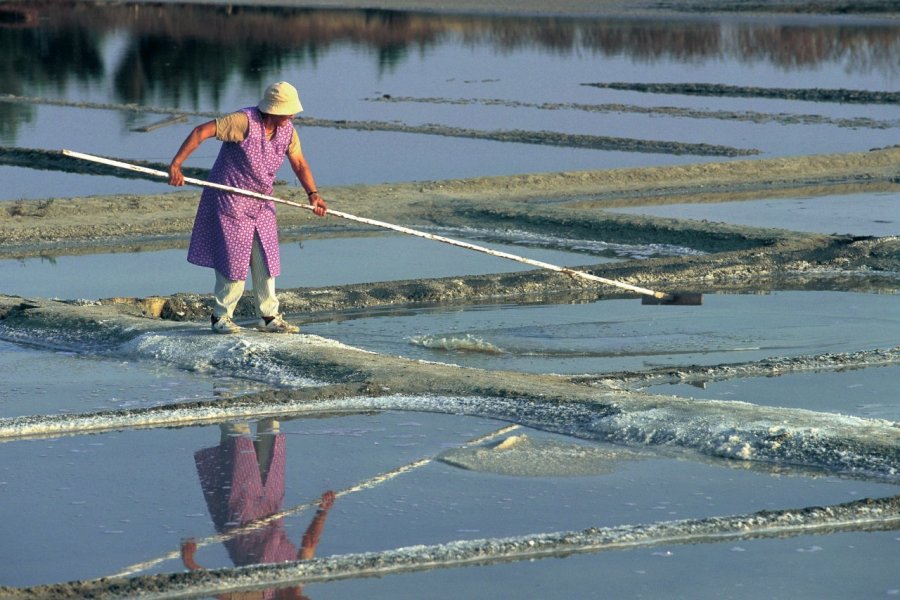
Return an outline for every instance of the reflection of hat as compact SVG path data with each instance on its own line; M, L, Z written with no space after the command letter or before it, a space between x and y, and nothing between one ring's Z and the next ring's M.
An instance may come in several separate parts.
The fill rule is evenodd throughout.
M274 115L292 115L303 111L296 88L287 82L282 81L270 85L266 90L263 97L258 106L259 110L262 112Z

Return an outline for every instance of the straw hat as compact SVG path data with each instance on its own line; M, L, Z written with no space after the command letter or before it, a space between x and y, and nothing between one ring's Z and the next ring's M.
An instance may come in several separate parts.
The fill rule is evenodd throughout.
M274 115L292 115L303 111L296 88L287 82L282 81L273 84L268 87L265 92L263 98L258 105L258 109L262 112Z

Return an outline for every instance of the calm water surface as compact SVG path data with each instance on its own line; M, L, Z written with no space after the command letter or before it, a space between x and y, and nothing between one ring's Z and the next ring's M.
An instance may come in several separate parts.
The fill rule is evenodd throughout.
M611 209L616 212L682 219L705 220L754 227L776 228L814 233L859 235L880 237L900 235L900 196L896 191L861 194L839 194L815 197L794 197L711 204L675 204Z
M315 287L407 279L459 276L530 270L528 265L410 236L373 236L358 238L316 239L280 245L284 269L277 282L278 288ZM50 297L65 299L98 299L119 296L142 297L183 292L209 293L215 276L208 270L186 262L186 248L160 251L140 251L78 256L40 257L0 261L0 277L5 282L4 293L25 296ZM511 253L527 253L528 258L568 266L609 262L617 259L582 252L530 247L525 250L518 246L472 240L476 244Z

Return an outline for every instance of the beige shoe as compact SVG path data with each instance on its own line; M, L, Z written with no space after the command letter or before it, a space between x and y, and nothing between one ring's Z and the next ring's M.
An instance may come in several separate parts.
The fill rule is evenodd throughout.
M299 333L300 329L296 326L286 322L280 314L275 316L267 322L262 317L259 321L257 328L260 331L274 333Z
M241 332L241 327L234 323L232 319L228 316L224 316L219 318L213 317L211 328L215 332L221 334L231 334Z

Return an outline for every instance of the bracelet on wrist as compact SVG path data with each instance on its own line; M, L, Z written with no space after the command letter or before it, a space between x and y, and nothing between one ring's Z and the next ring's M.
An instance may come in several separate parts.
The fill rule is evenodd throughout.
M310 197L314 195L318 194L318 191L316 190L311 191L307 192L308 197Z

